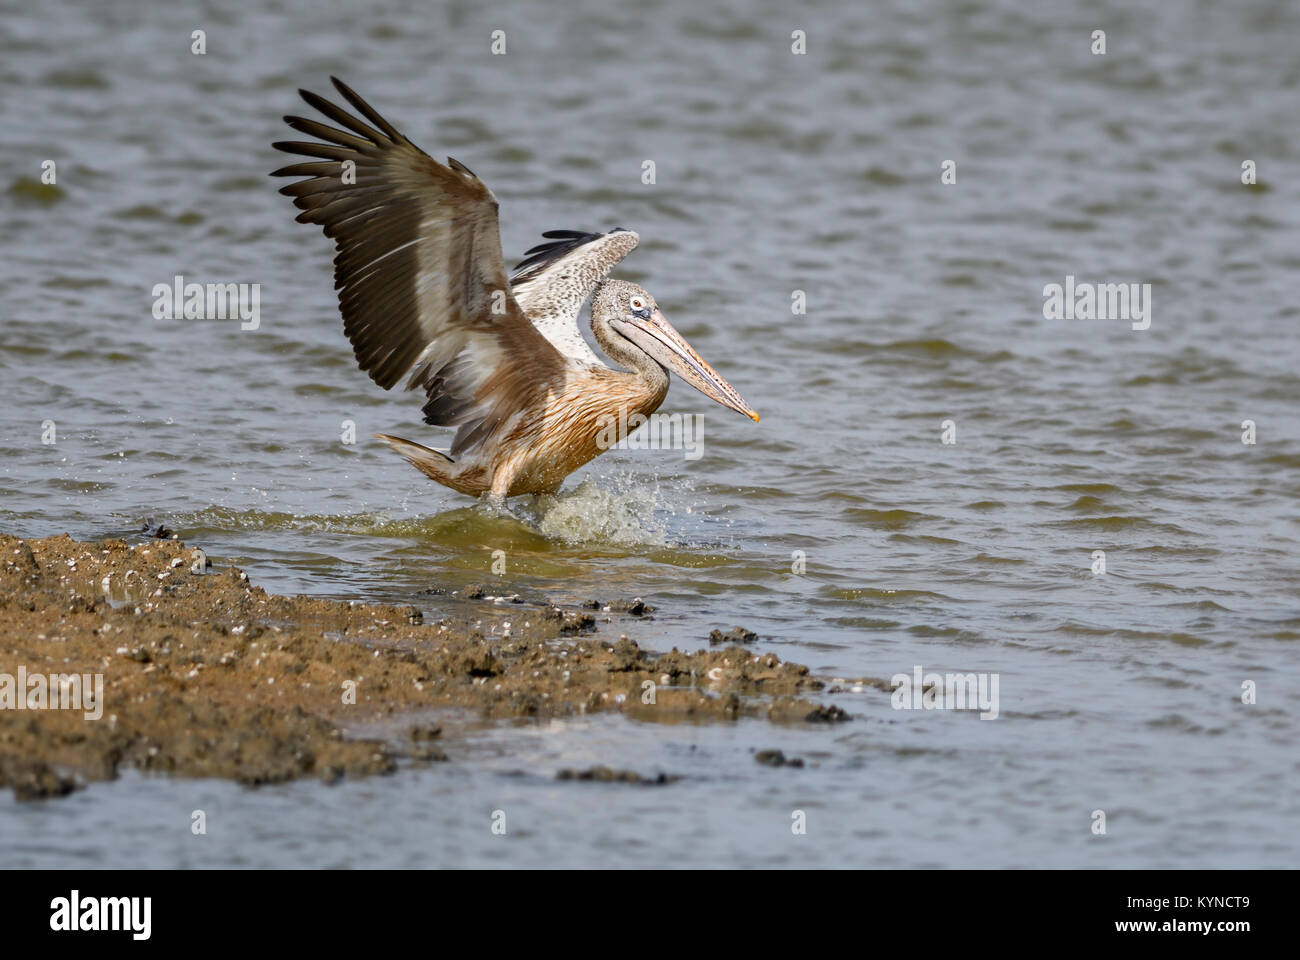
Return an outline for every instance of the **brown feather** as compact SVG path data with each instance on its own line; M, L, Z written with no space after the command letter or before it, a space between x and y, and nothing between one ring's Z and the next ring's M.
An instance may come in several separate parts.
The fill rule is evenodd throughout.
M452 449L459 455L485 443L521 409L563 386L566 361L529 321L511 294L500 246L496 199L488 188L461 163L440 164L418 148L345 85L335 79L335 86L368 123L315 93L302 91L303 99L345 130L300 117L285 117L290 126L328 143L276 142L276 149L326 161L283 166L274 175L308 177L281 189L301 211L297 220L317 224L336 242L335 279L344 326L360 367L387 390L405 378L408 388L424 388L428 406L438 409L442 391L447 391L459 430ZM474 362L457 366L454 379L438 376L453 359L467 354ZM343 161L355 164L356 183L343 183Z

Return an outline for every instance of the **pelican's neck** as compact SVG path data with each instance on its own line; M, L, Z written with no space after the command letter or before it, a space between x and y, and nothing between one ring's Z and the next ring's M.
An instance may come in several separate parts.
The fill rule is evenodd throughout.
M660 395L666 394L669 380L667 370L643 350L625 338L615 333L607 322L595 321L591 326L594 337L605 354L615 362L631 370L646 386L648 391Z

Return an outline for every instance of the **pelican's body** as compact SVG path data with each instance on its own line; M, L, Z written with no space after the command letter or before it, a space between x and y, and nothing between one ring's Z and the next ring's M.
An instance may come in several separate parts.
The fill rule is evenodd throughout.
M545 401L522 407L514 419L502 427L495 443L453 462L446 454L390 435L379 435L429 477L461 493L476 496L486 494L495 499L526 494L548 494L557 492L565 477L599 455L612 423L615 442L628 434L627 424L642 422L632 414L648 415L659 407L667 394L668 380L666 373L657 381L601 366L570 369L564 378L547 389ZM618 410L627 410L627 415L618 419Z
M309 177L283 188L303 210L298 221L317 223L336 241L335 277L345 329L361 367L385 390L402 381L425 392L425 423L458 428L448 451L435 450L399 437L379 435L427 476L459 492L500 502L513 495L556 493L565 477L617 442L664 402L670 369L717 402L757 420L738 393L699 356L663 316L648 293L635 284L606 278L638 242L637 234L619 228L603 235L558 230L544 235L552 241L532 249L513 277L507 278L501 254L495 197L469 169L451 159L445 167L423 153L336 78L335 86L368 123L316 95L300 90L305 100L348 131L296 117L285 117L291 126L327 142L275 143L276 148L321 159L284 167L273 175ZM629 370L610 369L590 350L577 328L579 313L590 295L592 332L604 353Z

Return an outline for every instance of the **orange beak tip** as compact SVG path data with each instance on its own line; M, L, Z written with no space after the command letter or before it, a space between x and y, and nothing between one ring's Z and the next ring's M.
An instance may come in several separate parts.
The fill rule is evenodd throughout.
M760 419L758 414L755 411L751 410L747 411L747 415L756 423L758 423Z

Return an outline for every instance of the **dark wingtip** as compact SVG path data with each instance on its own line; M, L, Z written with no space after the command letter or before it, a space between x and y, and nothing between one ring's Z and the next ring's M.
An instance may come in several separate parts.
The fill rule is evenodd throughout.
M603 235L595 232L569 230L565 229L544 231L541 235L545 238L570 240L575 239L593 239Z
M477 179L477 175L464 164L449 156L448 155L447 160L448 166L457 171Z
M310 106L318 110L320 109L319 103L323 98L311 91L303 88L298 88L297 92L302 100Z
M569 230L550 230L542 233L542 237L552 242L539 244L526 251L523 260L515 267L512 282L522 282L534 278L552 264L573 251L606 235L601 233Z
M330 80L335 89L346 99L351 103L355 103L356 100L360 99L350 86L335 75L330 75Z

